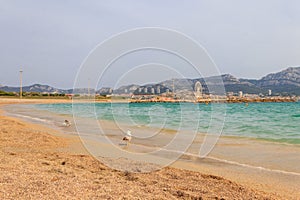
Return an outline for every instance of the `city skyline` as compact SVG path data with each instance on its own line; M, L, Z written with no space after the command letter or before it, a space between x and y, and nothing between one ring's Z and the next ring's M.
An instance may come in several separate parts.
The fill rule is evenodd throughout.
M229 74L224 74L220 77L216 76L212 76L201 78L200 77L191 79L181 78L173 78L162 81L145 84L124 83L114 87L109 87L98 84L96 87L89 85L89 87L78 87L65 89L52 87L48 85L37 84L24 86L23 88L25 92L52 93L66 94L75 93L85 94L96 93L105 95L114 93L115 94L158 94L167 92L178 92L183 94L186 91L194 90L196 95L202 93L211 93L208 91L214 91L221 90L216 93L236 93L245 92L245 94L267 94L270 96L273 94L296 95L300 96L300 67L295 68L288 68L274 74L274 73L267 74L261 79L245 79L233 76ZM0 91L13 92L21 92L19 87L0 86ZM22 71L20 71L20 83L22 83ZM225 91L222 89L224 85Z

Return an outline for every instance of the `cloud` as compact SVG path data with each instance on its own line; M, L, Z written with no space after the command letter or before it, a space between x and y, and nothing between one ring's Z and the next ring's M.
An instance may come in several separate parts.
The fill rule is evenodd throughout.
M222 72L244 77L257 78L262 76L271 71L277 71L290 65L300 65L300 57L297 52L300 52L300 2L295 0L238 1L234 0L223 1L219 0L201 1L158 0L150 1L143 0L139 1L128 0L120 1L115 0L109 1L49 1L45 2L35 1L21 1L5 0L1 2L0 17L1 34L0 41L0 70L6 72L0 74L1 84L17 85L19 67L24 66L24 81L26 85L36 82L46 83L59 87L72 87L77 70L83 60L98 43L118 32L133 28L147 26L166 27L180 31L194 38L206 48L219 67Z

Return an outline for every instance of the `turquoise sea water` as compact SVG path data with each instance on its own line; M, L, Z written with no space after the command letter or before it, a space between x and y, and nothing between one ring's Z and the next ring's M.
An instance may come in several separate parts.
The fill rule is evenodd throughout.
M300 144L300 102L295 103L251 103L247 106L244 104L211 104L207 105L203 104L183 103L133 103L129 104L123 103L99 103L93 104L83 103L77 104L72 111L72 104L53 104L33 105L38 109L45 110L61 114L68 114L72 115L74 111L76 116L80 117L95 118L102 120L108 120L135 126L143 126L179 130L196 130L203 133L209 133L214 134L221 133L224 135L238 136L269 140L278 142L282 142L294 144Z

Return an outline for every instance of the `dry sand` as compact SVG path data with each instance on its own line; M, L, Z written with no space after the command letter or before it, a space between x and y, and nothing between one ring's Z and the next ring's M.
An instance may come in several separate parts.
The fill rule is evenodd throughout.
M249 185L242 185L218 176L210 175L192 171L167 167L159 171L148 173L139 173L135 174L126 172L121 172L108 168L91 156L87 155L78 138L74 136L66 136L56 131L40 125L32 124L14 118L6 117L0 112L0 199L283 199L298 198L291 194L277 193L262 191ZM0 100L0 104L17 103L7 100ZM43 101L26 101L26 103L40 103Z

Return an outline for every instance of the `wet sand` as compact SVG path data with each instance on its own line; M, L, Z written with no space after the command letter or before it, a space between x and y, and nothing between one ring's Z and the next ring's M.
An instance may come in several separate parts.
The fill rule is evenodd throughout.
M215 159L219 157L229 159L237 162L244 158L234 155L246 145L254 149L265 147L255 141L249 144L249 140L231 140L226 138L221 141L211 155L214 159L207 158L203 159L186 156L181 157L178 161L172 164L172 168L168 167L158 171L149 173L140 173L120 172L109 168L88 154L77 135L64 134L60 131L51 129L47 127L26 122L5 116L1 112L0 123L1 145L0 199L13 199L17 197L21 199L63 199L67 198L84 199L96 198L101 199L119 199L123 197L129 199L202 199L284 199L297 199L299 195L299 176L243 166L221 162ZM112 159L101 158L117 166L127 164L127 167L137 166L148 169L156 168L155 164L137 162L131 159L117 158ZM300 152L289 146L285 149L280 146L270 145L265 152L270 152L280 147L280 152L285 152L288 156L293 150L296 156ZM27 101L25 103L52 103L61 101ZM254 157L248 160L251 166L260 161ZM265 167L277 169L279 165L274 162ZM229 155L221 149L225 146L230 146ZM1 104L16 103L9 100L0 100ZM104 150L110 151L109 147L102 146ZM194 149L192 147L189 152L193 153ZM298 162L296 158L290 162ZM87 139L87 142L93 143L93 141ZM259 159L265 159L264 155ZM300 168L294 166L296 170Z

